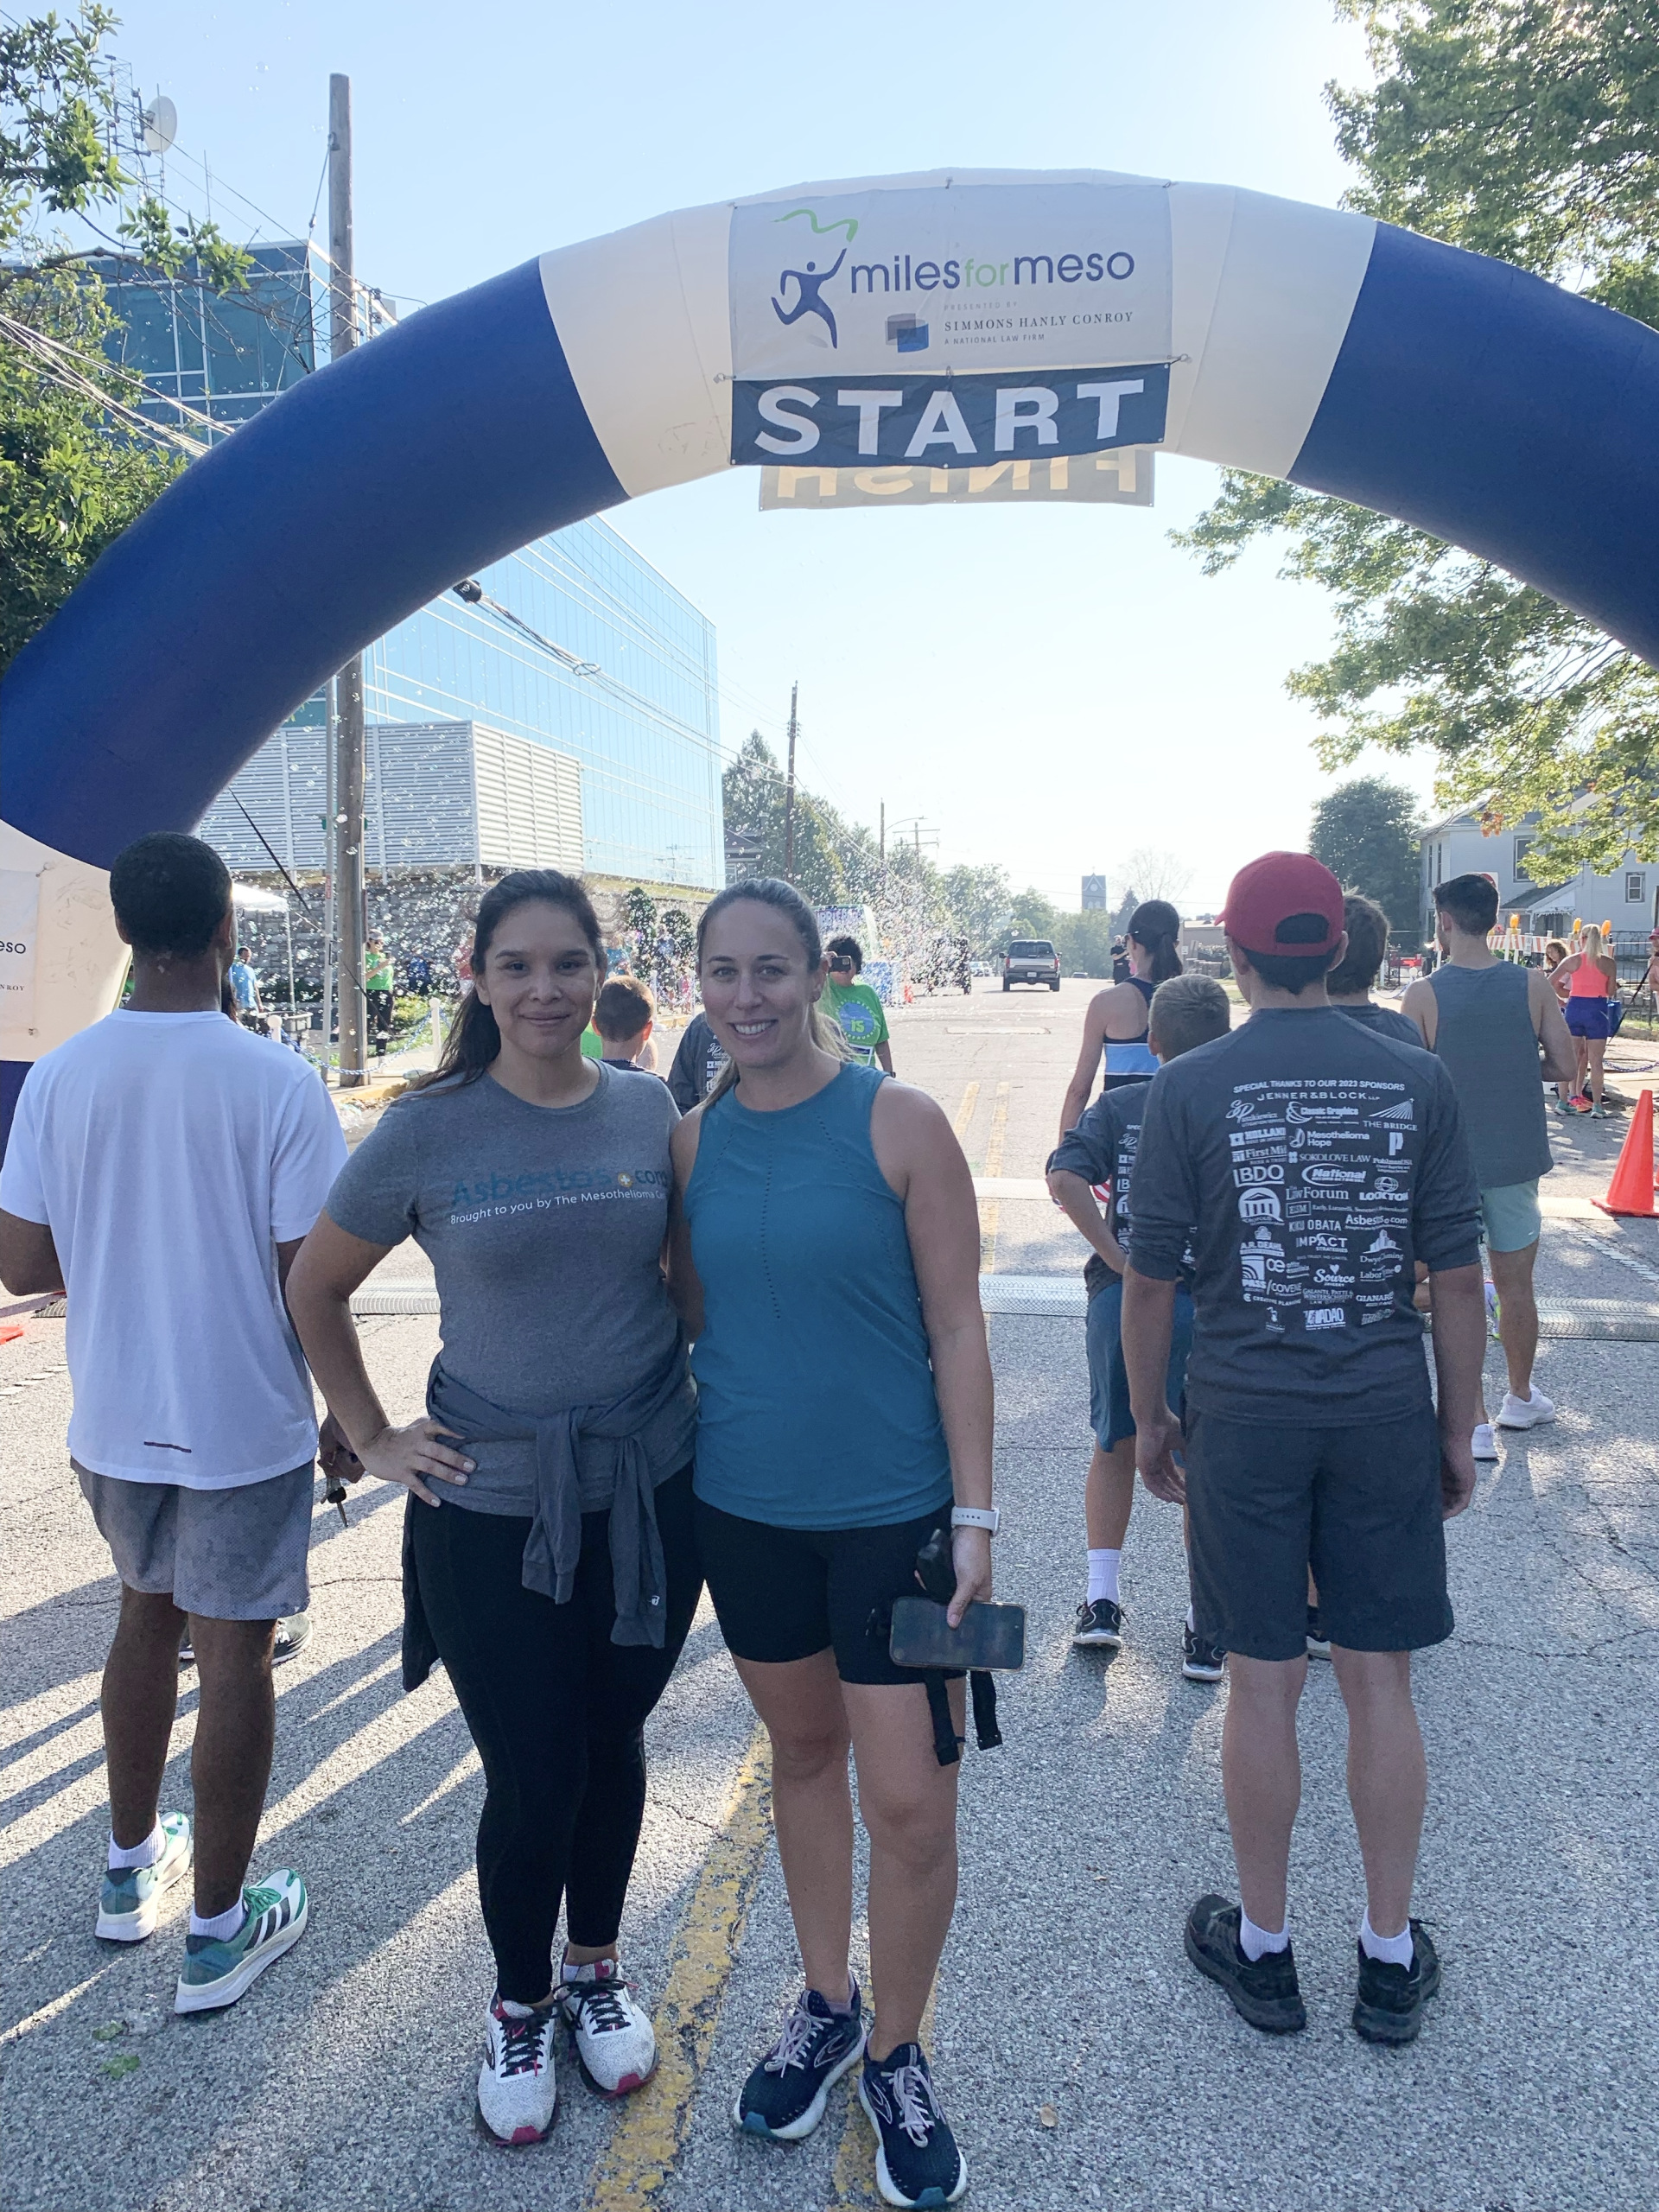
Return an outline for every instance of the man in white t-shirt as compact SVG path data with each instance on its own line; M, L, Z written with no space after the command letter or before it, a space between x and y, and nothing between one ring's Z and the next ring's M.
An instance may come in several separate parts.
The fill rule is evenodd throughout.
M230 2005L305 1929L306 1885L290 1869L246 1880L271 1764L275 1713L270 1669L275 1621L304 1609L317 1434L308 1378L283 1302L282 1281L346 1155L335 1113L311 1065L223 1019L220 997L233 949L230 877L216 853L196 838L166 832L141 838L115 859L110 885L118 931L134 951L130 1002L35 1064L23 1084L0 1179L0 1280L14 1293L66 1288L67 1355L73 1394L68 1452L123 1584L121 1613L102 1684L112 1834L96 1932L108 1941L138 1942L155 1929L163 1892L194 1864L194 1901L175 2009L187 2012ZM200 1707L192 1765L196 1819L159 1810L187 1624L199 1667Z

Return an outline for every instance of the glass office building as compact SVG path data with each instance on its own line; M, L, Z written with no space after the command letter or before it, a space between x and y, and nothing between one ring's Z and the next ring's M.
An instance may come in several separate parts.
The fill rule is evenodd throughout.
M551 535L480 572L480 596L470 603L448 592L365 651L365 715L370 724L471 722L558 750L580 763L586 870L599 876L707 892L724 881L715 645L713 626L605 523L593 519ZM226 433L327 359L327 269L320 256L302 241L256 246L248 297L215 298L198 285L104 271L120 324L109 342L111 356L142 374L155 397L146 411L178 423L167 402L176 398ZM293 717L304 726L326 719L321 694ZM370 297L371 316L391 319Z

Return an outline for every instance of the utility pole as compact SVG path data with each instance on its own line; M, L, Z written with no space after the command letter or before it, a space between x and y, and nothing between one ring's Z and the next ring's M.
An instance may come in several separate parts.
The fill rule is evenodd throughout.
M788 728L788 753L785 805L785 878L792 884L794 874L794 809L797 741L798 732L798 682L791 685L791 701Z
M339 1082L341 1087L359 1087L367 1079L367 1013L364 976L365 897L364 829L365 760L363 663L359 653L344 664L336 678L334 835L339 1001ZM330 358L337 359L355 347L358 337L353 260L350 79L334 73L329 83L329 252L331 263Z
M885 799L880 801L880 861L882 868L885 874L886 839L886 826Z

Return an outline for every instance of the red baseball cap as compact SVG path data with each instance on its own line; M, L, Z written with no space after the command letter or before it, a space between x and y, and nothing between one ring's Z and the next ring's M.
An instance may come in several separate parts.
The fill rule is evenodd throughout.
M1266 854L1239 870L1230 884L1221 919L1227 933L1246 951L1299 957L1332 953L1344 929L1344 893L1336 876L1311 854L1281 851Z

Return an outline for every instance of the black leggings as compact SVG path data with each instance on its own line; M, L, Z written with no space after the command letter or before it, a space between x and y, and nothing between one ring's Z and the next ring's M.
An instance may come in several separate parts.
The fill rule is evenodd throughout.
M484 1767L486 1787L476 1845L480 1903L503 1998L529 2005L544 1999L553 1980L552 1948L563 1897L570 1942L595 1949L616 1940L641 1827L646 1788L642 1725L664 1691L683 1645L702 1586L692 1525L691 1471L688 1465L654 1492L666 1568L664 1647L620 1646L608 1640L615 1618L607 1512L583 1515L582 1549L572 1599L562 1606L522 1585L522 1559L531 1521L443 1506L413 1510L414 1546L423 1607Z

